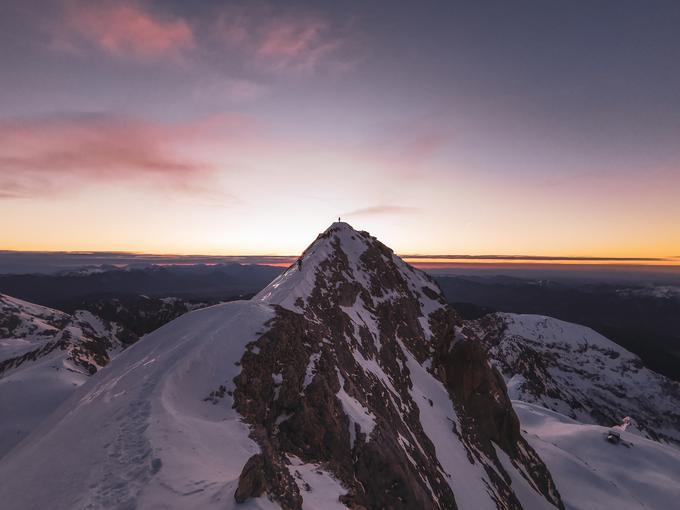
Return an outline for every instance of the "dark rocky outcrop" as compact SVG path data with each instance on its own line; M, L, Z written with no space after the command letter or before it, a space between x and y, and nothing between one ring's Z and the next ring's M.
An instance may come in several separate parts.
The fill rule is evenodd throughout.
M242 471L239 477L239 483L234 496L237 503L242 503L252 497L258 497L264 492L266 481L264 467L264 457L260 454L256 454L249 458Z

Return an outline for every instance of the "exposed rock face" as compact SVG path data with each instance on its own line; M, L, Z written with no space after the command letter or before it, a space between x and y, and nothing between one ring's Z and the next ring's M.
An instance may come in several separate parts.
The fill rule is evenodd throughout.
M345 490L339 499L350 508L388 509L523 508L511 480L520 478L544 499L546 506L563 507L547 468L520 435L518 421L508 398L502 377L489 365L481 345L454 333L460 321L446 305L438 287L428 276L402 262L391 250L365 232L357 232L345 223L336 223L322 234L289 269L253 299L274 306L277 312L264 333L248 347L240 362L242 371L235 381L234 406L252 428L252 436L262 448L261 457L253 457L243 468L237 499L258 495L260 486L285 509L299 509L310 488L306 465L337 479ZM512 460L505 464L497 457L497 447Z
M633 425L628 429L651 439L680 445L680 384L645 368L638 357L586 327L543 316L497 313L468 323L461 330L481 339L494 365L501 371L507 382L511 398L537 404L583 422L609 426L619 424L627 416L632 417Z
M237 503L243 503L249 498L254 497L258 497L264 492L266 483L265 466L265 461L262 454L255 454L249 459L244 467L239 479L239 483L234 495L234 497Z
M481 343L476 339L455 342L444 354L441 361L443 372L442 378L450 392L464 424L462 431L468 442L478 446L480 450L473 450L470 454L479 456L480 452L488 459L492 460L497 469L502 468L494 444L498 446L518 465L525 466L531 475L526 479L558 507L562 507L561 502L550 473L545 469L543 462L521 435L519 420L513 409L502 374L490 366L487 356ZM521 504L510 491L505 494L511 507L521 508ZM498 476L498 471L493 469L489 465L485 466L490 477Z
M512 409L505 384L499 372L489 368L486 354L480 343L475 340L464 340L453 344L442 356L441 363L443 370L442 379L452 395L456 404L465 410L468 417L476 422L475 433L493 441L507 452L512 452L516 449L519 436L519 422Z

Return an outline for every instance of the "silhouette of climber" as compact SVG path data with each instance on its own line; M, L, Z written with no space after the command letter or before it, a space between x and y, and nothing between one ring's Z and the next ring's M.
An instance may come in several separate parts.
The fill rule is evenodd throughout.
M297 261L298 270L301 270L302 266L302 260L300 257Z

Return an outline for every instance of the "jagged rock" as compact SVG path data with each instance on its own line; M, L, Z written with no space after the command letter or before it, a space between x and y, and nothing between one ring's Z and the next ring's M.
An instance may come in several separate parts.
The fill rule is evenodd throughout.
M264 492L265 486L264 460L262 454L257 454L250 457L244 467L239 477L239 483L234 495L234 498L237 503L243 503L249 498L254 497L258 497Z

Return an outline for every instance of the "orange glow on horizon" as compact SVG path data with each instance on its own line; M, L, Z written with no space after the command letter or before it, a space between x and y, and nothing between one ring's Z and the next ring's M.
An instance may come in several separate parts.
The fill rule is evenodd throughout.
M543 265L574 266L639 266L680 267L680 259L674 258L659 258L659 260L622 260L602 258L595 260L582 260L551 258L547 259L528 259L518 258L506 259L502 258L482 259L440 259L434 260L427 258L415 258L405 257L404 260L410 264L422 269L455 268L462 268L474 266L480 266L488 268L499 267L515 267Z

